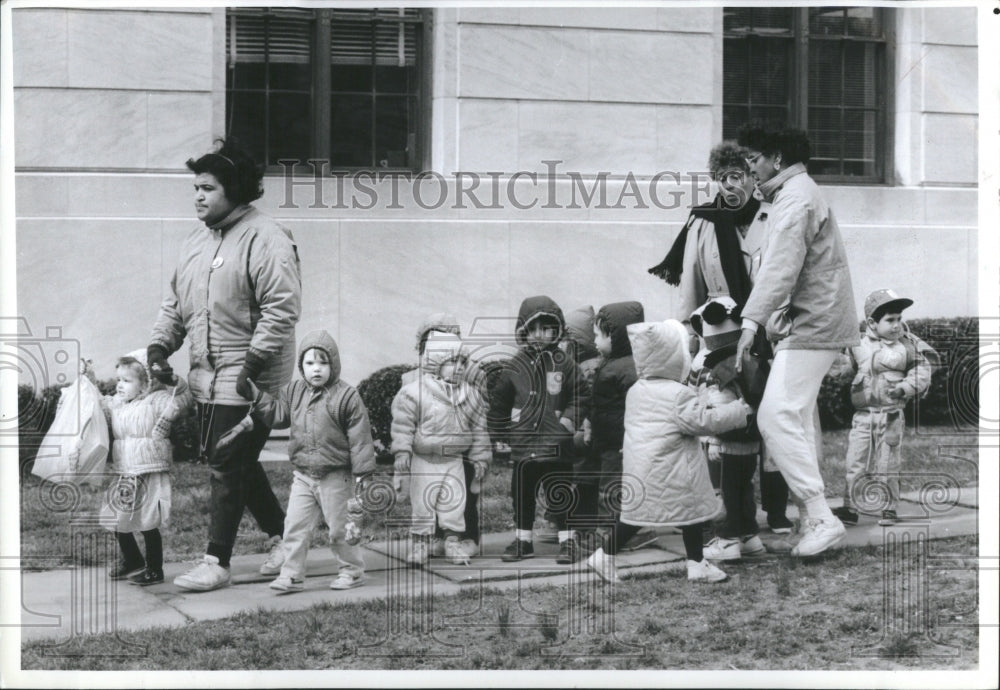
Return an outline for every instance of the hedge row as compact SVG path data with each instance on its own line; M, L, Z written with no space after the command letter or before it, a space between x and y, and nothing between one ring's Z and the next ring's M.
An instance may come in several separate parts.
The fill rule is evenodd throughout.
M909 404L906 411L908 423L968 428L979 425L979 369L980 347L978 318L961 317L946 319L922 319L907 322L910 330L937 351L941 361L933 372L931 385L925 397ZM391 462L390 448L391 402L401 386L401 376L414 365L394 365L376 371L358 385L358 391L368 409L377 452L382 462ZM30 386L22 385L18 389L18 413L21 466L25 469L30 464L54 416L61 386L50 386L36 392ZM850 383L854 375L843 358L823 381L818 401L822 426L827 430L849 428L854 411L849 399ZM174 446L174 460L180 462L195 461L198 457L198 423L193 409L174 425L171 436ZM112 378L97 383L103 394L113 394L116 383ZM484 367L489 385L495 381L499 366L495 364Z
M31 466L49 428L53 422L63 386L57 385L48 386L38 391L27 385L21 383L18 387L18 416L19 462L22 472L30 472ZM193 405L173 425L170 437L173 448L173 462L192 462L197 460L199 455L199 425ZM103 395L114 395L117 383L114 378L97 381L97 387Z

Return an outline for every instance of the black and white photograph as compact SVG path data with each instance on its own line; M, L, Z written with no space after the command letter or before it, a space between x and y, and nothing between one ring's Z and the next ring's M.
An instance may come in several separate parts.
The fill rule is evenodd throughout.
M998 669L1000 389L1000 2L763 3L739 2L497 2L1 0L0 49L0 684L4 687L746 687L997 688Z

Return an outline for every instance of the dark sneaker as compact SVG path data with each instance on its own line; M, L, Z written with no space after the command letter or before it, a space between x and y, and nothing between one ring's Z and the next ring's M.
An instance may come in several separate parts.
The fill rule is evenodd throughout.
M857 525L859 518L859 514L850 508L845 506L846 507L839 507L832 510L832 512L844 525Z
M783 514L778 516L768 516L768 525L771 532L777 534L790 534L794 526L792 522Z
M619 548L619 551L628 552L635 551L650 546L655 545L658 541L659 536L653 529L643 529L638 532Z
M140 572L145 569L145 564L143 561L133 562L124 561L121 557L117 562L116 566L109 570L109 577L114 580L118 580L125 579L130 576Z
M534 557L533 546L532 542L515 539L505 550L500 559L505 562L513 562Z
M570 538L560 543L560 547L559 552L555 559L556 563L561 564L571 564L580 560L583 556L582 552L576 539Z
M162 570L154 570L147 568L141 572L128 578L131 583L141 586L147 586L164 583L164 575Z
M883 526L890 526L899 522L899 519L895 510L883 510L881 519L878 521L878 525Z

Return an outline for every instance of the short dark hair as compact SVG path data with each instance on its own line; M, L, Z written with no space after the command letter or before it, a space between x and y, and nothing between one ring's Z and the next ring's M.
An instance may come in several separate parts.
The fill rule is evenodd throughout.
M256 164L251 156L233 136L226 139L216 139L216 150L205 154L197 159L188 159L186 166L195 174L209 173L213 175L223 188L227 199L237 204L247 204L261 197L263 193L263 167Z
M606 337L611 337L612 325L604 318L600 315L595 317L595 325L600 332Z
M784 164L789 165L797 163L808 164L811 153L811 145L807 134L801 130L759 121L753 121L743 125L739 131L737 140L740 145L760 152L767 156L780 155Z

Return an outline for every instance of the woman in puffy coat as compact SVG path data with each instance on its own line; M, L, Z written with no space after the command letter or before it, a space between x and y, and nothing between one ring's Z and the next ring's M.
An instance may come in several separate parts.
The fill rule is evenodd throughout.
M617 580L614 562L618 547L642 527L681 527L686 552L688 580L717 582L726 579L726 574L703 558L702 547L703 525L721 512L722 506L712 487L698 438L746 427L753 410L740 399L713 408L693 389L684 384L691 366L687 331L679 321L634 324L627 327L638 378L627 394L623 451L623 486L621 514L606 549L598 549L588 560L588 565L606 580Z
M793 556L813 556L841 542L846 531L826 502L817 449L820 431L816 423L817 398L823 379L841 350L858 345L859 335L852 283L844 245L834 213L807 172L811 144L803 131L788 129L779 131L751 125L740 130L739 143L748 149L748 164L764 199L772 204L768 220L768 243L750 295L742 311L742 335L738 346L737 365L741 364L744 352L751 350L759 329L766 326L768 339L777 342L772 367L758 412L758 424L764 443L792 492L805 508L801 526L802 537L792 551Z

